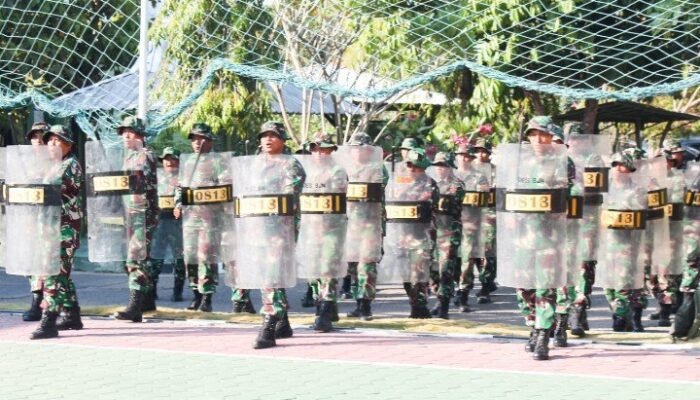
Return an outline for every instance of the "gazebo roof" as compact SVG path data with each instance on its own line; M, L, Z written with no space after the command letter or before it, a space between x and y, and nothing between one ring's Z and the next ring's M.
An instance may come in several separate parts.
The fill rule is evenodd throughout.
M600 104L597 111L596 122L611 122L634 123L655 123L681 121L691 121L700 120L700 116L672 111L644 104L625 101L617 101ZM554 117L554 119L561 121L582 121L584 113L584 109L577 109Z

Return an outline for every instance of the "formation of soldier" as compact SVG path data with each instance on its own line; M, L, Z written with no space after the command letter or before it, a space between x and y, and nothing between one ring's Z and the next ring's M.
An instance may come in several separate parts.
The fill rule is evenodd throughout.
M20 173L6 171L5 226L21 226L52 244L36 252L36 242L16 243L9 234L5 243L7 273L29 276L33 302L23 319L41 322L32 339L56 337L59 330L83 328L77 297L70 273L83 219L80 192L85 184L90 261L117 264L128 274L129 302L114 318L141 323L144 311L155 310L160 272L166 260L174 260L174 286L171 301L182 301L185 281L194 295L188 309L210 313L219 278L219 265L223 265L235 313L255 313L249 290L261 289L263 324L253 347L258 349L276 346L276 340L291 337L286 289L296 286L298 278L309 281L309 300L316 308L315 331L330 332L338 318L339 289L356 299L356 308L346 316L371 321L377 284L403 284L410 307L409 318L448 318L452 301L462 313L470 312L469 299L477 274L481 284L476 303L487 304L495 286L497 260L499 284L515 288L519 308L532 332L525 348L536 360L548 360L550 336L556 347L567 346L567 331L580 338L589 330L587 316L593 284L603 288L612 313L612 330L643 332L642 317L648 290L658 299L658 310L649 316L661 326L671 326L670 314L678 312L673 332L680 337L693 328L700 253L700 163L684 161L683 149L673 141L664 148L666 157L647 157L635 145L611 155L608 137L583 134L578 123L560 129L548 116L538 116L529 121L519 143L493 145L483 137L457 146L452 153L438 152L431 161L414 137L401 142L401 159L384 160L382 151L365 132L355 133L344 147L336 145L329 134L315 134L305 154L292 155L285 142L289 139L281 123L267 122L258 133L258 155L238 157L213 151L214 137L208 124L196 123L188 135L193 153L183 154L168 146L157 158L145 144L145 128L139 120L127 117L117 129L123 146L106 149L99 140L86 143L86 177L73 153L74 137L61 125L34 124L25 138L32 146L10 146L3 150L6 164L28 163L39 166ZM438 301L432 310L427 306L431 291ZM256 238L240 246L238 238Z

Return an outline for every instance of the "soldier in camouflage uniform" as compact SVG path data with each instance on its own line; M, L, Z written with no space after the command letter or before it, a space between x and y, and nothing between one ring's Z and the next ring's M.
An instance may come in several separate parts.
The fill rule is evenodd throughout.
M81 191L83 176L82 169L76 157L71 154L74 142L70 133L62 125L53 125L49 131L44 134L44 140L48 146L56 146L61 149L62 161L60 165L60 171L52 176L60 176L60 182L49 182L61 185L61 214L60 221L61 243L60 274L40 278L44 281L42 306L44 310L39 328L32 333L31 339L41 339L57 337L59 330L78 330L83 328L75 286L70 276L73 263L73 258L80 245L80 232L82 220ZM63 318L57 325L56 320L61 310L65 313Z
M431 278L433 285L433 290L438 299L438 303L431 313L434 316L444 319L449 319L448 315L450 300L454 295L455 278L462 232L461 212L464 195L464 183L455 175L451 161L446 153L438 152L427 174L435 181L438 187L440 196L435 213L436 229L436 249L433 257L435 261L431 269Z
M120 320L130 320L134 322L142 322L142 311L152 311L156 308L154 295L150 256L150 247L154 232L158 224L160 211L158 207L157 172L157 164L156 157L150 149L145 146L145 127L142 121L133 117L126 117L117 129L117 134L123 138L125 152L123 167L124 171L135 170L142 170L144 194L133 194L125 197L125 212L129 214L127 232L127 254L138 252L145 246L146 259L138 260L128 256L125 264L125 268L128 275L128 285L130 293L129 302L125 310L121 312L117 312L114 317Z
M186 256L197 261L185 261L190 284L194 297L187 309L208 312L212 312L212 297L216 290L219 278L218 265L204 260L220 250L222 232L225 215L225 205L221 203L202 205L192 205L188 215L183 216L183 188L206 187L227 184L230 180L229 165L226 158L217 153L212 152L214 138L210 127L203 123L195 123L188 136L193 152L198 156L189 159L189 163L181 165L181 178L178 186L175 191L175 207L174 214L176 218L187 218L183 222L183 243Z
M700 164L696 161L687 163L685 174L686 190L684 201L684 226L683 235L684 241L683 250L685 261L680 290L683 296L682 303L676 314L674 330L672 334L676 336L686 336L687 332L681 332L689 329L699 310L695 309L695 299L698 295L697 290L700 279Z
M491 303L490 294L498 289L495 282L497 274L496 237L497 239L496 222L494 177L496 171L495 167L491 162L492 146L485 138L478 138L473 148L478 158L474 162L478 164L490 165L492 176L488 179L492 183L491 192L488 198L487 206L483 212L483 218L481 228L482 241L485 253L485 257L483 269L479 273L479 277L482 287L477 295L477 304L484 304Z
M41 303L43 299L43 282L35 276L29 276L30 290L32 294L32 302L29 309L23 313L22 317L24 321L40 321L42 314ZM25 136L25 140L33 146L44 146L44 135L49 129L48 125L43 122L35 122Z

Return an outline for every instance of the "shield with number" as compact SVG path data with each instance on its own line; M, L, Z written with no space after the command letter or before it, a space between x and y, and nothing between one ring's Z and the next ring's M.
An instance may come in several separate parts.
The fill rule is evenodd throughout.
M333 154L334 159L344 168L348 176L346 213L348 218L344 254L345 261L366 263L377 262L381 259L382 243L382 204L384 193L384 170L382 158L382 150L379 146L341 146Z
M644 238L644 264L651 267L651 274L664 274L671 258L670 243L670 231L669 216L672 211L672 206L669 201L669 188L667 163L664 157L658 157L653 159L645 160L642 164L643 173L648 177L648 190L647 201L648 205L647 218L647 225Z
M700 162L689 162L684 173L686 185L686 192L684 198L684 246L686 259L697 259L700 255L700 217Z
M485 237L482 228L485 222L486 216L485 210L489 205L489 198L491 194L492 171L491 164L472 161L461 166L462 168L455 171L456 176L464 183L465 194L461 206L461 213L462 233L460 253L463 260L467 260L473 258L483 258L485 255Z
M647 224L647 187L649 183L645 168L639 168L634 172L621 172L614 168L610 170L609 191L605 199L604 208L601 218L601 231L600 250L596 275L596 285L605 288L621 290L626 289L641 289L644 284L644 273L642 252L644 232Z
M222 234L226 228L225 219L232 218L233 196L232 179L230 169L231 153L193 153L181 155L179 180L181 187L182 221L183 232L184 260L186 264L210 264L228 261L223 257L222 240Z
M303 180L304 173L301 164L291 155L268 155L262 154L257 156L235 157L232 162L235 201L236 235L241 241L236 248L236 257L235 280L237 287L247 289L270 288L287 288L296 286L295 249L295 224L296 202L295 189Z
M147 250L145 240L145 214L147 206L144 183L143 164L146 158L141 147L132 143L131 148L115 147L105 148L101 141L90 141L85 144L86 184L88 228L88 254L91 262L106 262L132 260L143 260L147 258Z
M154 233L153 240L151 246L151 258L158 260L175 259L179 259L183 257L182 225L182 219L175 219L173 214L175 201L175 191L179 181L179 173L177 169L168 169L160 168L157 171L158 189L158 203L160 211L160 216L157 228Z
M62 171L61 166L62 154L59 148L52 146L7 146L6 151L6 176L5 203L6 233L5 238L6 260L5 265L7 274L18 275L57 275L60 271L60 246L61 242L60 221L62 204L61 195Z
M297 277L305 279L315 279L322 278L327 279L344 277L347 273L347 264L344 260L343 253L345 242L347 222L346 209L346 196L348 181L346 170L329 154L314 153L310 155L302 155L294 157L301 163L306 174L306 178L299 202L301 217L298 239L296 246L295 257L297 265Z
M566 220L568 180L566 146L556 144L549 145L537 144L504 144L499 146L499 162L496 175L496 185L497 189L496 204L498 232L498 268L499 282L506 286L530 289L541 289L561 287L566 284L567 277L565 265L566 259Z
M386 203L385 207L387 220L386 235L384 242L384 255L378 268L378 282L383 284L409 282L413 283L428 282L432 260L433 239L431 235L433 220L433 212L432 193L434 182L426 173L413 173L403 167L391 173L385 192Z

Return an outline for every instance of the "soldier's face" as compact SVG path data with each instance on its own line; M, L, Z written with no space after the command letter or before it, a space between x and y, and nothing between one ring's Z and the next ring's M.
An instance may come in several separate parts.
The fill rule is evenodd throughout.
M490 153L484 149L479 149L478 152L478 154L480 162L484 163L488 163L490 160Z
M616 164L616 168L617 172L624 174L628 174L632 172L628 167L623 164Z
M354 161L362 163L366 161L368 157L368 152L362 150L362 146L351 146L351 148L350 152L351 156Z
M319 158L323 158L322 157L331 155L334 149L332 148L322 148L319 146L314 146L312 150L311 150L314 155Z
M407 158L408 152L411 150L405 149L400 149L401 156L403 160L406 160Z
M547 132L535 129L536 130L532 130L528 133L528 137L531 144L542 144L546 145L551 144L553 140L553 136Z
M416 174L424 173L426 169L420 168L414 164L409 162L408 164L407 162L407 168L411 173Z
M37 133L33 133L30 137L30 142L32 146L41 146L45 144L43 140L43 135L39 132L35 132Z
M192 148L195 153L207 153L211 151L212 145L212 141L211 141L204 137L195 135L190 139Z
M263 153L270 154L281 154L284 148L284 141L276 134L272 132L265 132L260 139L260 147Z
M667 158L667 165L668 169L671 169L675 167L680 167L683 163L683 153L677 152L678 153L673 153L668 157Z
M178 170L179 166L179 160L170 156L166 156L163 160L163 166L165 171L169 171L170 172Z
M456 162L458 168L464 169L468 168L469 163L474 159L466 154L457 154L455 157Z
M451 170L451 168L446 166L438 165L439 166L435 166L435 168L436 174L438 178L443 179L447 178L450 174Z
M127 149L134 150L140 149L143 144L143 138L137 133L131 129L125 129L122 133L122 138L124 145Z
M59 137L56 135L50 135L48 139L47 144L49 146L59 147L60 148L62 157L65 157L70 151L72 147L73 146L69 143L64 141Z

